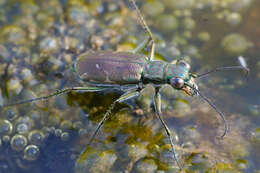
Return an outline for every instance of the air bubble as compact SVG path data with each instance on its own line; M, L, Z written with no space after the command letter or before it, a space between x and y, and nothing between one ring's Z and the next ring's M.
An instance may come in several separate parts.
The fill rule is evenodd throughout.
M11 146L13 150L19 151L23 150L26 145L27 145L27 141L26 137L25 137L22 135L16 135L12 137L11 142Z
M29 145L25 148L24 153L24 159L29 161L33 161L37 159L40 153L40 152L39 148L35 145Z

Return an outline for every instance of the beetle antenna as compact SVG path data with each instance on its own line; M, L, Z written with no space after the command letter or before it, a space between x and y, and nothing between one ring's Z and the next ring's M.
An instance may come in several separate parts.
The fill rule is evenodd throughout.
M206 76L212 73L220 71L228 70L232 70L241 69L245 71L246 75L250 74L249 73L249 69L245 67L241 66L229 66L225 67L219 67L204 73L198 75L197 74L195 78L201 78Z
M222 140L223 138L227 133L229 128L224 114L219 110L218 109L212 102L197 89L194 87L192 87L195 92L199 95L200 95L200 97L210 105L218 114L222 119L224 122L225 129L223 133L220 137Z
M246 76L248 75L250 70L249 69L247 66L247 64L245 58L241 56L238 57L239 66L235 66L219 67L209 71L202 74L196 75L195 78L199 78L204 77L212 73L220 71L229 70L234 70L241 69L245 72Z

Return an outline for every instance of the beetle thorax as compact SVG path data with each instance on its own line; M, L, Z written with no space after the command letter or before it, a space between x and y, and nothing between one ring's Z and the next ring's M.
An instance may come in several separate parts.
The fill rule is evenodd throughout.
M163 83L167 82L165 78L165 69L168 63L167 62L159 61L149 61L145 66L144 70L142 74L142 75L144 82L149 83L159 84L163 84Z

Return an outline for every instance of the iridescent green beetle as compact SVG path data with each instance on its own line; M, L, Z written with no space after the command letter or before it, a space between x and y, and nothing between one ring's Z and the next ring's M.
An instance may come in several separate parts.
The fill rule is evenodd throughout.
M182 60L175 63L169 63L162 61L154 61L154 55L155 45L151 31L145 22L134 0L130 0L135 8L143 28L148 36L133 52L121 52L103 51L87 53L80 55L72 67L72 71L87 85L83 87L76 87L61 89L49 95L28 100L24 100L16 103L4 105L4 107L27 103L40 100L44 100L49 98L55 96L72 91L80 91L93 92L102 91L108 89L118 89L124 91L123 95L113 102L98 125L87 146L89 146L110 114L116 103L119 103L135 97L139 96L141 90L148 84L153 84L155 91L153 98L153 102L156 113L162 124L167 134L170 141L174 160L175 160L179 168L182 169L177 158L171 133L161 115L161 107L160 88L167 83L177 90L181 90L191 96L195 96L199 95L214 109L215 109L224 121L225 129L221 137L224 137L227 132L228 128L224 115L204 96L200 92L194 80L195 78L204 76L210 73L222 70L241 69L248 71L247 67L245 65L226 67L220 67L200 75L196 75L190 72L190 65ZM147 57L138 53L142 51L146 46L150 46L150 55ZM79 161L84 160L86 154L86 150L84 150L79 158Z

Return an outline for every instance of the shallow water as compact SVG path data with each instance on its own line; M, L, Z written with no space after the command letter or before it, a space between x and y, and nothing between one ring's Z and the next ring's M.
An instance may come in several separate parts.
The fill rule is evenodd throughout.
M167 86L162 91L162 103L163 115L173 135L179 160L183 168L183 172L259 172L260 168L258 164L260 139L259 115L260 107L260 72L259 45L260 27L259 1L234 0L208 1L193 0L177 1L172 0L152 1L138 1L138 5L153 33L156 41L156 59L170 61L183 58L191 63L191 70L199 74L215 67L237 65L237 56L244 56L251 71L247 77L242 71L225 71L213 74L196 81L200 89L226 116L230 129L223 141L217 138L223 131L224 126L222 121L214 110L200 98L190 97ZM84 157L80 154L85 148L94 130L111 103L123 93L113 90L95 93L73 92L43 101L9 107L0 108L0 173L33 172L149 172L178 172L178 168L171 156L169 141L159 121L154 115L151 99L153 88L149 85L142 93L140 97L117 105L112 112L112 117L108 119ZM127 51L135 48L145 37L144 32L135 19L135 13L128 2L116 1L55 1L14 1L0 0L0 101L0 105L49 94L60 88L83 85L71 74L70 65L82 52L93 50L108 50Z

